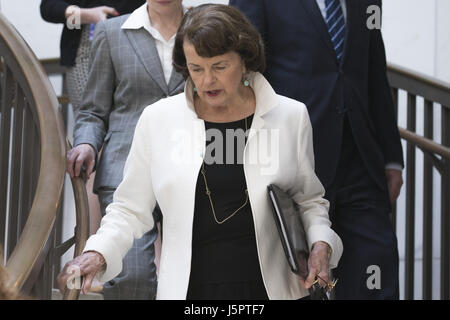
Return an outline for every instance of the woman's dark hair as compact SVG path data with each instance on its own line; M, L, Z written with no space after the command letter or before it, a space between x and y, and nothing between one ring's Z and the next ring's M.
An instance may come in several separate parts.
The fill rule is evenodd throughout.
M189 75L186 60L183 48L183 42L186 40L192 43L198 55L202 57L213 57L234 51L240 55L244 62L246 70L252 71L263 72L265 68L265 57L263 41L260 35L245 16L237 9L231 6L216 4L205 4L193 8L187 11L182 20L176 36L173 52L173 65L176 71L182 74L186 80Z

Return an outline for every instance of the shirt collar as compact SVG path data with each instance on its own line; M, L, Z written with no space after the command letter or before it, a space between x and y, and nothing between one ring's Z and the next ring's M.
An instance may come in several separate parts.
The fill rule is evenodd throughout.
M147 2L130 14L126 21L122 24L121 29L138 29L143 28L147 30L154 38L163 42L167 42L161 35L159 31L151 25L151 21L147 9ZM183 6L183 14L187 12L187 8ZM175 35L169 40L170 41L174 40Z

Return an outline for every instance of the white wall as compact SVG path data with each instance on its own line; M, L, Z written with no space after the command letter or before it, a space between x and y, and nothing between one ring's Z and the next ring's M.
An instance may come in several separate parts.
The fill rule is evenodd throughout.
M40 59L57 57L59 54L59 41L62 29L61 25L48 23L41 19L39 9L40 1L34 0L0 0L1 7L1 11L17 29L28 43Z
M383 33L388 61L423 73L450 83L450 20L448 16L450 12L450 0L383 0ZM40 18L39 9L39 0L0 0L2 13L9 19L23 36L40 59L59 56L59 40L61 32L61 25L47 23ZM416 253L417 257L416 270L416 283L421 284L421 239L422 191L423 179L419 174L416 179L417 192L416 203ZM434 276L433 298L439 298L439 283L436 275L439 275L439 247L435 245L433 250L435 259L433 268ZM404 229L405 215L400 213L398 220L399 249L401 260L404 260ZM73 230L74 216L73 212L66 211L66 221L67 237L71 236ZM435 133L437 142L440 142L440 107L436 105ZM184 0L184 5L188 6L211 2L227 4L227 0L208 1L204 0ZM405 103L401 102L399 108L399 125L406 127ZM417 107L419 111L417 127L420 133L423 129L422 121L423 103L419 103ZM439 217L435 215L434 222L437 227L433 235L435 244L439 242L440 233L439 226ZM405 194L403 189L398 205L398 211L403 213L404 209ZM440 199L436 191L434 202L434 209L437 213L440 208ZM435 173L434 190L440 190L439 176ZM403 282L404 266L402 261L401 268L401 285L402 297L404 286ZM417 154L417 163L419 167L422 162L423 157L420 150ZM71 192L66 190L66 199L71 202ZM415 298L421 298L420 288L417 288ZM55 90L60 91L58 83L54 79ZM405 97L405 93L400 93L401 98ZM404 152L406 147L404 143Z
M398 64L440 79L445 81L450 82L450 19L447 18L450 11L450 1L446 0L383 0L383 33L386 44L386 49L388 60Z

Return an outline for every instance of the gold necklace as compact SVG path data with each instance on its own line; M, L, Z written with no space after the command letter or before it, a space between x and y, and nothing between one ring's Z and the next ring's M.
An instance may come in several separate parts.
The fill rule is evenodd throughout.
M244 207L247 205L249 197L248 196L248 189L245 189L244 194L245 192L245 201L243 205L242 205L237 209L229 216L221 221L218 220L216 214L214 206L211 195L211 190L210 190L207 182L205 169L204 164L204 160L203 160L201 172L202 173L205 185L205 190L210 202L210 204L215 222L220 225L230 219L235 215ZM246 135L248 130L247 123L247 116L245 119L245 133Z

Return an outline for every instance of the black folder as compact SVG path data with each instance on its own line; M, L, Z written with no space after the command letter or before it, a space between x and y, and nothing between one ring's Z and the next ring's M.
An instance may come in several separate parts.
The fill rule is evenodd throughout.
M298 210L298 206L288 194L273 183L268 186L268 193L272 208L274 218L285 253L287 259L291 269L291 271L305 279L308 275L308 265L309 249L305 230ZM328 300L325 290L316 284L309 291L312 300Z

